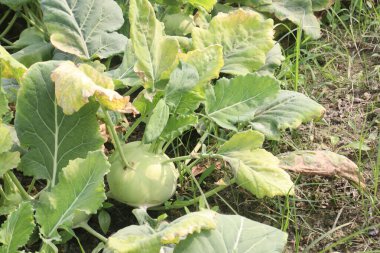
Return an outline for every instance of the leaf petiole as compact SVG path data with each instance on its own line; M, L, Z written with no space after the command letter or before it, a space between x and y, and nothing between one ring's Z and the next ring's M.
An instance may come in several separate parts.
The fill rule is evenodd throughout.
M107 238L102 235L96 231L86 223L82 223L78 226L81 228L82 228L92 235L97 238L101 241L105 243L107 243Z
M110 116L107 110L102 105L101 108L105 116L104 119L109 131L110 131L112 138L113 142L114 142L116 149L119 153L122 160L126 167L127 168L131 169L132 167L128 162L123 152L121 144L120 139L119 139L115 129L115 125L114 125Z
M6 174L8 175L12 182L17 188L19 191L23 199L28 201L33 199L25 190L17 178L12 171L8 171Z

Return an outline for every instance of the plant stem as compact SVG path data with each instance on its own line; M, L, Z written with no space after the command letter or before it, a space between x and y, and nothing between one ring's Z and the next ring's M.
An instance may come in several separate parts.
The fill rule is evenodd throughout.
M6 174L9 176L12 181L19 191L23 199L28 201L33 199L25 190L17 178L12 171L8 171Z
M6 36L6 35L10 30L14 24L17 19L19 15L18 11L12 18L8 25L7 26L0 35L0 38L2 38Z
M115 147L126 167L127 168L131 168L123 152L120 141L116 132L115 127L109 114L107 110L102 105L101 108L105 116L104 120L105 120L106 125L107 125L112 137Z
M101 241L105 243L107 243L107 238L102 235L96 231L86 223L83 223L78 226L81 228L82 228L92 235L97 238Z
M132 86L124 95L124 96L128 96L135 92L136 91L140 88L142 87L139 85L134 85L136 86Z
M32 181L28 187L27 193L30 194L30 193L34 187L36 180L36 179L37 178L33 177Z
M141 116L127 129L126 135L125 133L124 138L126 140L128 140L129 137L138 126L143 120L143 118L145 117Z
M196 158L202 158L200 159L211 158L222 159L223 157L223 156L216 154L202 154L196 153L194 154L193 154L185 156L181 156L173 158L170 159L162 162L163 163L176 162L178 161L189 160L189 161Z
M228 187L234 183L235 183L236 179L231 179L228 185L221 185L207 192L202 195L190 200L186 201L177 201L172 204L173 205L157 207L149 208L149 210L160 210L179 209L188 206L196 204L202 197L204 197L208 198L214 195Z

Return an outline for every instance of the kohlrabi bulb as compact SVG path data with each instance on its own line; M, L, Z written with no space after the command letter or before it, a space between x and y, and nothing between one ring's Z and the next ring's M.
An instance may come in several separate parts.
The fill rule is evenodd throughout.
M177 184L178 172L173 163L166 161L170 158L164 154L154 154L148 150L149 146L140 142L132 142L127 144L123 145L122 150L129 164L133 168L126 168L118 152L115 152L110 158L111 165L110 172L107 176L107 180L110 188L110 196L116 200L132 206L145 208L159 205L165 202L174 194Z

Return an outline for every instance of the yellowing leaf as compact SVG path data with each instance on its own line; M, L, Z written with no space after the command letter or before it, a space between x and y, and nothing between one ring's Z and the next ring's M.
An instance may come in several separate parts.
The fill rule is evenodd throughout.
M15 78L17 81L21 81L20 80L27 69L24 65L20 63L16 60L1 46L0 47L0 72L1 70L0 76L4 78Z
M260 14L254 11L239 9L229 13L220 13L212 19L208 29L198 28L194 28L192 32L193 43L195 48L202 49L212 45L219 44L223 46L224 62L223 73L238 75L243 75L257 70L265 64L266 56L267 52L272 49L274 45L273 36L273 19L266 19Z
M294 194L293 183L290 177L279 165L280 164L279 159L269 152L261 148L264 140L264 135L256 131L249 130L247 131L238 133L231 137L218 151L230 165L234 171L236 177L236 181L238 185L246 189L259 198L262 198L266 196L271 197L282 195Z
M90 97L94 96L97 101L108 109L124 113L138 113L129 100L131 98L122 96L113 90L106 88L113 88L112 79L98 72L89 65L81 65L78 69L73 62L63 62L59 67L54 70L51 76L52 79L55 83L55 93L58 105L62 107L64 113L68 115L72 114L88 103Z
M219 77L219 73L224 65L223 54L223 47L219 45L212 45L205 48L192 51L185 54L180 54L179 56L180 60L193 66L197 69L199 77L199 84L205 84L211 80Z
M140 72L146 88L154 88L156 82L169 76L170 69L175 67L179 45L177 39L164 35L164 27L162 23L156 19L155 12L152 6L148 0L131 0L129 14L131 28L130 31L132 41L137 60L135 67L137 72Z

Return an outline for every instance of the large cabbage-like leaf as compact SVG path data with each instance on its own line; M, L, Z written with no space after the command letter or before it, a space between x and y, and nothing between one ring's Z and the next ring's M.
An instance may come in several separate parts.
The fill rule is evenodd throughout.
M74 63L67 61L60 64L58 68L54 70L51 76L52 79L55 83L55 93L58 105L62 107L64 113L70 115L79 110L86 104L89 103L89 97L94 96L99 103L108 109L124 113L137 113L137 112L130 102L130 96L124 97L115 91L113 82L111 78L99 72L91 66L86 64L82 64L77 68Z
M174 253L192 253L196 252L219 253L248 253L252 252L257 253L282 253L287 242L287 234L273 227L253 221L242 216L236 215L224 215L218 214L216 219L217 221L217 228L214 230L203 231L199 234L192 234L178 244L174 249Z
M127 42L127 38L116 32L124 23L122 11L116 2L112 0L42 0L41 4L44 15L44 21L50 34L51 43L57 48L65 52L87 59L99 57L100 58L106 58L115 54L123 51Z
M24 73L26 72L27 68L16 60L0 45L0 65L1 77L4 78L14 78L19 81L20 81Z
M306 34L310 36L315 39L318 39L321 35L320 24L317 18L313 13L312 0L272 0L272 3L268 5L264 5L261 7L256 8L261 11L273 13L278 19L283 20L289 20L294 23L302 27Z
M264 104L257 109L254 119L251 122L251 126L255 129L265 134L269 139L279 139L280 135L280 131L288 128L293 129L299 127L304 122L310 121L322 117L325 111L323 107L316 102L302 94L297 92L283 90L279 92L277 97L269 102Z
M152 113L147 123L146 128L144 134L144 140L146 143L150 143L157 139L160 135L164 129L168 121L169 117L169 107L165 102L165 100L161 99L156 105L152 112Z
M244 76L240 76L233 79L229 79L223 78L218 81L213 90L213 94L208 94L206 98L206 115L220 126L228 129L235 130L235 123L248 121L253 119L258 108L269 100L275 98L279 90L279 81L270 76L263 76L256 74L251 74Z
M204 230L214 229L217 225L215 221L216 212L206 210L204 211L190 213L175 220L171 223L164 226L155 231L146 225L137 226L133 225L120 230L109 238L107 244L107 248L105 249L105 253L115 252L124 253L137 253L144 252L148 253L159 252L161 245L171 244L175 244L190 235L198 233Z
M102 138L98 132L98 125L96 117L98 106L96 103L90 103L84 106L81 110L74 114L69 116L64 114L62 110L56 102L54 88L54 84L50 78L52 72L59 64L59 62L47 62L33 65L26 74L18 94L18 100L16 108L16 112L15 127L20 141L22 145L30 149L22 158L19 168L27 175L50 180L53 187L56 184L57 176L61 169L67 165L69 161L78 157L85 157L89 151L96 150L100 148L103 142Z
M218 44L223 45L224 65L221 71L225 73L237 75L242 75L253 72L261 67L265 64L266 55L269 50L273 48L274 44L273 37L273 19L266 19L260 14L254 11L239 9L229 13L220 13L212 19L208 29L198 28L194 28L192 32L193 43L196 49L202 49L211 45Z
M136 70L143 75L144 86L147 88L154 88L156 83L161 79L165 79L165 74L169 77L168 73L175 63L176 62L179 45L177 39L164 35L164 27L162 23L156 19L155 12L151 4L148 0L131 0L130 3L129 15L131 28L130 32L135 54L137 59Z
M2 225L0 229L0 242L2 245L0 248L0 253L9 253L18 252L17 250L28 242L29 238L31 235L35 226L33 214L33 208L31 202L24 202L19 205L19 207L7 217L7 219Z
M95 213L101 206L106 197L104 187L104 176L108 173L110 165L101 151L89 152L85 159L79 158L70 161L67 167L63 169L59 176L59 183L53 188L51 192L43 192L39 200L40 200L36 208L36 220L41 226L40 231L45 238L59 240L60 237L56 229L66 226L70 228L75 214L82 212L89 214Z
M290 178L290 177L284 170L279 167L280 163L279 159L269 152L261 148L265 137L259 132L250 130L252 131L241 132L236 134L228 141L218 151L230 165L234 171L238 185L246 189L259 198L262 198L266 196L271 197L282 195L294 194L293 183Z

